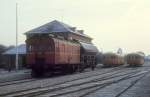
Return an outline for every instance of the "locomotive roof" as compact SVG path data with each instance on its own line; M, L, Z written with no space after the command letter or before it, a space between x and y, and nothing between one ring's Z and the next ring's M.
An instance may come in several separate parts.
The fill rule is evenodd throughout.
M79 33L78 29L77 31L76 28L77 27L73 27L62 22L55 20L53 21L48 23L36 28L29 31L25 33L26 35L33 34L43 34L54 33L61 32L65 33L68 32L73 33L86 37L91 38L89 36L84 34L85 33Z
M5 55L15 55L18 47L18 54L26 54L26 45L24 44L22 44L17 47L13 47L15 48L10 49L3 53Z
M95 46L91 43L80 42L81 46L87 51L94 52L98 52L98 49L95 47L97 46Z

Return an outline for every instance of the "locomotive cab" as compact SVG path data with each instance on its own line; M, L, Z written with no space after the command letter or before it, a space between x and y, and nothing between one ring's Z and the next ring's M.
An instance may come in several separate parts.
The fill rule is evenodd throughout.
M34 72L38 74L42 74L48 66L46 66L50 63L51 64L54 62L52 61L54 58L54 56L52 55L55 49L54 48L52 45L54 45L54 42L53 41L49 36L45 35L34 35L32 36L27 38L26 42L27 44L27 63L32 70ZM46 58L49 57L49 59Z

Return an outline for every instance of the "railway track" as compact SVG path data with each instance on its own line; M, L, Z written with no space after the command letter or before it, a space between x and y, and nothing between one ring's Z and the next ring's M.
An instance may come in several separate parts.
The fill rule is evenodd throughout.
M95 89L91 90L90 90L87 92L80 94L82 96L77 96L80 97L90 97L94 96L95 97L95 96L98 97L96 96L101 97L122 97L122 95L124 95L127 90L131 88L139 81L149 73L149 71L144 72L146 71L142 72L140 72L134 75L118 80L118 81L106 84L107 85L101 88L102 87L95 87ZM64 96L67 97L71 97L69 96ZM128 97L130 97L129 95ZM93 94L94 92L94 95ZM99 94L96 94L97 93Z
M14 84L11 85L0 87L0 96L2 96L2 97L6 95L15 93L20 92L31 90L42 88L47 87L53 86L61 84L72 81L80 79L84 79L92 76L101 75L113 72L114 71L120 70L124 68L119 67L115 67L115 68L104 69L102 70L101 68L101 71L97 70L98 71L94 71L83 73L81 73L73 75L67 75L63 77L62 75L60 78L55 77L57 78L53 78L56 79L56 80L51 79L43 79L35 81L30 82L23 83L24 85L20 85L22 84L20 82L18 86L17 82L15 85L17 86L12 85ZM33 83L34 84L38 83L38 84L35 88L35 86L33 86L29 88L30 87L24 88L24 87L25 85L28 86L31 82L31 84ZM55 82L57 79L58 82ZM42 83L44 85L39 84ZM26 84L27 83L29 84L26 85ZM51 82L52 80L52 84ZM66 79L67 78L69 79Z
M120 77L116 77L111 79L106 79L102 81L98 81L90 82L90 83L78 86L71 87L66 89L59 89L56 91L47 93L47 94L40 95L37 97L83 97L89 94L90 93L102 88L103 88L112 84L117 83L121 81L129 79L135 77L140 76L136 81L143 77L144 77L147 72L142 72L135 74L131 73ZM120 97L120 95L126 91L126 88L125 90L118 94L116 97ZM133 85L135 84L133 84L128 87L131 87ZM28 97L34 97L32 96L34 95L30 96ZM35 96L37 96L36 94Z
M92 91L89 91L89 93L87 92L86 96L83 97L138 97L134 95L133 94L137 91L133 91L132 88L134 88L139 81L141 82L142 78L148 75L149 75L149 71L144 72L146 71L142 72L141 71L138 76L138 73L137 76L131 77L121 81L119 81L116 83L111 84L106 86L103 88L96 89ZM149 96L145 96L143 97L147 97ZM142 74L141 75L140 73L144 73ZM64 96L67 97L69 96ZM142 97L144 96L139 96ZM129 92L131 93L128 93Z
M145 74L142 76L141 76L132 82L128 87L124 89L119 93L114 97L119 97L123 94L128 90L131 88L144 77L147 75Z
M4 81L0 82L0 86L3 86L16 84L28 82L37 80L37 79L31 78L27 79L23 79L17 80L8 81ZM115 69L119 67L114 67L116 68L110 68L110 71ZM82 73L88 72L90 71L85 71ZM38 79L39 80L43 80L45 78L41 79ZM55 77L59 77L61 76L57 76ZM78 73L73 73L76 74ZM64 76L66 76L65 74ZM52 78L54 78L53 76ZM100 69L100 68L99 67L99 69ZM104 70L104 72L105 72L105 71ZM63 75L62 74L62 76L63 76Z
M29 79L20 80L12 81L7 81L9 82L5 81L7 82L2 82L0 83L0 87L9 85L13 85L23 83L34 81L38 80L37 79L31 78Z
M89 89L95 90L95 88L99 88L99 85L101 88L101 86L103 87L109 84L116 83L114 82L120 81L124 79L132 76L141 71L137 69L133 70L126 71L126 69L123 70L120 70L109 73L101 74L94 76L83 78L78 79L69 81L55 85L47 86L49 87L44 87L36 89L34 89L26 91L20 91L13 93L2 95L1 96L18 97L31 97L40 95L44 95L48 93L47 97L48 96L54 96L56 97L62 95L66 95L66 94L75 92L82 91L89 91Z

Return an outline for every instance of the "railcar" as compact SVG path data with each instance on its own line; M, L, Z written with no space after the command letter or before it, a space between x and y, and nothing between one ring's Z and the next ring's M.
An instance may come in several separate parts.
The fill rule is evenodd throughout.
M92 69L93 71L94 69L95 68L97 63L96 60L96 56L98 52L98 49L96 48L97 47L90 43L80 42L79 42L81 47L80 51L80 55L81 61L80 59L81 63L81 66L83 66L83 68L91 67Z
M26 42L27 46L27 64L31 67L33 76L42 76L46 73L48 73L50 74L57 71L71 73L77 71L77 70L82 71L87 67L92 67L90 68L94 69L96 65L95 58L97 52L97 48L91 44L89 43L80 42L76 41L71 41L63 39L59 39L59 38L46 35L42 34L43 35L35 35L27 38Z
M127 54L125 58L127 63L128 64L130 65L128 66L140 66L144 64L144 55L140 53L130 53L128 54Z
M105 67L116 66L123 65L125 63L124 58L123 56L115 53L104 53L102 59L102 63Z

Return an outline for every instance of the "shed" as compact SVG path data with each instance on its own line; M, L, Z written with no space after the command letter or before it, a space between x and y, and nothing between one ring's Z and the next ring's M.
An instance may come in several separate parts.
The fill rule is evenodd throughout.
M3 53L5 55L6 59L5 68L14 69L15 67L16 54L17 48L18 50L18 61L19 69L25 68L26 66L26 45L24 44L22 44L17 47L10 49Z

